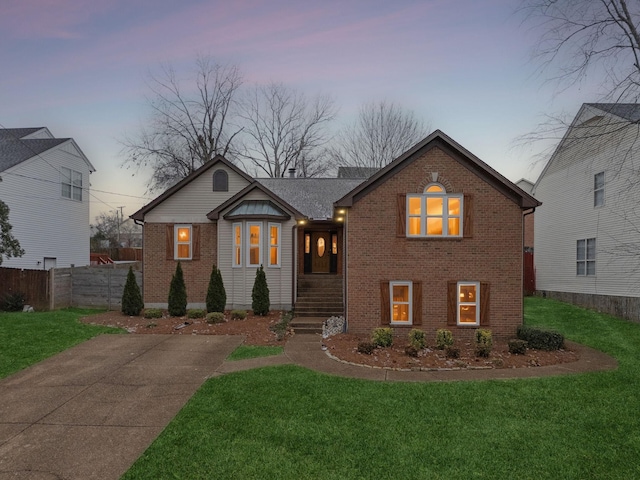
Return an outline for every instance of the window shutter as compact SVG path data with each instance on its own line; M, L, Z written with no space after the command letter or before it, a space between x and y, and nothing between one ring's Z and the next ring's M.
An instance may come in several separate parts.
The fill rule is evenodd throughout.
M480 326L486 326L490 324L490 283L480 282Z
M397 214L396 237L406 237L406 194L398 194L397 199Z
M447 298L447 326L456 326L457 324L457 282L455 281L448 281Z
M473 198L470 194L465 194L463 202L463 238L471 238L473 235Z
M381 325L390 325L390 305L389 282L382 281L380 284L381 290Z
M193 240L192 249L193 249L192 254L192 260L200 260L200 246L201 242L200 235L200 225L192 225L192 242Z
M166 224L166 260L174 260L174 224Z
M414 281L412 285L413 293L413 299L412 297L413 307L412 305L413 310L412 315L413 325L422 325L422 289L421 282Z

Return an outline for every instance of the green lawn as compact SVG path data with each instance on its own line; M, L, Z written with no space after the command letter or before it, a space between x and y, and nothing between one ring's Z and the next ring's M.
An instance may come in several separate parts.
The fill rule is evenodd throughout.
M530 298L526 300L526 324L554 327L571 339L611 353L620 361L617 371L538 379L450 383L394 384L333 377L294 366L281 366L241 372L210 379L123 478L128 479L320 479L640 479L640 325L548 300Z
M121 331L113 328L82 324L77 320L82 317L97 312L96 310L80 309L75 308L49 312L15 313L0 312L0 379L95 336L102 333L112 333Z

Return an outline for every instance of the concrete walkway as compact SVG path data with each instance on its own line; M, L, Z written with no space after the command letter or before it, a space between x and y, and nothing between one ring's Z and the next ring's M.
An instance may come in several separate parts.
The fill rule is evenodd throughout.
M295 364L329 374L380 381L438 381L477 380L534 377L613 369L617 367L615 359L594 350L571 343L580 354L580 361L568 364L534 368L416 372L386 370L352 365L332 359L321 349L321 336L316 334L294 335L287 343L283 355L233 362L223 360L245 339L241 336L151 335L102 335L50 358L0 381L0 480L99 479L118 479L147 448L207 378L237 371L273 365Z

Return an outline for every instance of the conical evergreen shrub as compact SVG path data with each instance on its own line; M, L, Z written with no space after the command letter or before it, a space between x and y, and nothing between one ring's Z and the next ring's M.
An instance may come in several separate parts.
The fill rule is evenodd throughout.
M134 316L138 316L144 307L144 305L140 289L137 283L132 267L130 266L123 292L121 310L125 315Z
M265 273L262 264L257 271L252 292L252 309L255 315L268 315L270 307L269 292Z
M183 316L186 314L187 300L187 295L181 263L178 262L175 273L172 277L168 300L168 311L170 316Z
M219 269L214 264L213 266L207 291L206 302L207 313L216 312L223 312L226 305L226 294L221 273Z

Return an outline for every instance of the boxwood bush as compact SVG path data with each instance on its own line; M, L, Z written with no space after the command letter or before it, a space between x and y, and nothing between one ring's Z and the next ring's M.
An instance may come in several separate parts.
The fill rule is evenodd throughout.
M392 328L384 327L380 327L373 330L371 341L375 346L382 347L388 347L392 346L393 342L393 332Z
M551 351L564 348L564 336L560 333L549 330L545 330L540 328L521 325L517 330L517 338L526 341L529 348Z

